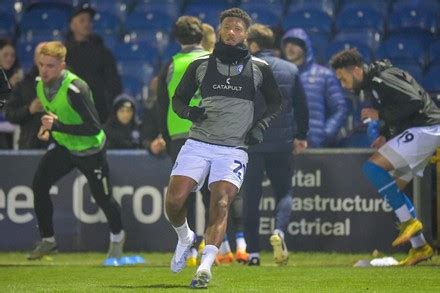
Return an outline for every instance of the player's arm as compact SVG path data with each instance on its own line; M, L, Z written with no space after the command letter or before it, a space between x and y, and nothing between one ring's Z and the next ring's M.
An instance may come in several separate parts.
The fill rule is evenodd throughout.
M57 131L74 135L86 136L95 135L102 129L99 121L99 117L93 102L91 90L82 80L74 80L69 87L68 94L69 103L81 118L82 122L81 124L66 124L62 123L58 120L55 120L51 130Z
M172 103L173 109L179 117L190 120L196 122L206 119L205 109L198 107L190 107L189 104L192 98L198 89L198 85L196 76L196 72L198 67L203 60L197 59L190 64L184 74L179 84L176 89L175 93L172 99Z
M263 96L265 100L266 105L266 109L258 123L264 126L263 131L269 127L271 121L278 116L282 109L282 97L272 71L269 65L262 63L257 63L262 74L263 80L260 89Z

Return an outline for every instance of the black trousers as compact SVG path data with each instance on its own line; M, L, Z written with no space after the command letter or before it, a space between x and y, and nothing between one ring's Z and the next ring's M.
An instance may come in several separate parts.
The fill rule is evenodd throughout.
M266 172L268 178L270 179L276 203L275 218L275 228L285 232L290 219L292 207L292 178L293 172L292 155L290 152L270 153L249 153L249 158L246 176L241 191L242 194L245 199L245 233L247 244L247 252L252 253L260 251L259 240L260 212L259 207L262 194L262 182L264 178L264 172Z
M40 161L33 179L34 207L41 237L50 237L54 235L53 222L53 204L49 194L50 187L75 168L78 168L87 178L92 195L98 205L103 211L108 221L111 232L115 234L119 233L122 229L122 225L119 205L113 198L111 192L111 188L108 181L109 170L105 150L95 154L87 156L76 156L71 154L66 148L57 145L46 153Z

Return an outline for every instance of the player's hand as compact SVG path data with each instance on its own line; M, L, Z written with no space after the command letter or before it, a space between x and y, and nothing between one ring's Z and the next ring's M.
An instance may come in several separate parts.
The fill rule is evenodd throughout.
M43 111L43 107L41 103L38 98L35 98L31 103L28 108L30 113L33 114L38 113L36 112L41 112Z
M51 130L55 121L59 118L54 114L50 112L47 114L42 116L41 121L42 122L42 126L46 129Z
M50 131L47 129L43 127L45 126L40 126L40 127L39 131L37 135L38 139L40 139L42 141L48 141L50 137Z
M308 144L307 140L304 140L294 139L293 146L293 154L299 154L303 152L306 148L307 150Z
M378 149L386 143L386 138L383 136L379 136L379 137L375 139L371 145L371 147L375 149L376 150Z
M201 107L197 107L193 106L195 107L189 107L187 114L187 119L192 121L193 122L200 122L204 120L208 117L206 113L205 112L205 108Z
M157 155L165 151L166 147L166 143L164 139L160 136L159 136L153 140L150 145L150 150L152 154Z
M262 127L261 128L260 123L256 123L248 132L245 139L245 144L248 145L254 145L258 144L262 142L264 137L264 131Z
M378 120L379 118L379 114L377 110L373 108L363 108L361 111L361 120L363 121L367 119L374 120Z

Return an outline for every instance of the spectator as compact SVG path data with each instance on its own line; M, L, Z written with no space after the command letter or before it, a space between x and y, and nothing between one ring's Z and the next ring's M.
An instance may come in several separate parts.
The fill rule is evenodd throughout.
M4 39L0 39L0 66L5 72L10 84L13 89L17 83L23 79L23 72L20 67L19 61L16 57L16 51L15 47L11 41Z
M0 39L0 68L2 68L6 74L6 78L9 79L10 87L14 88L17 84L23 77L23 73L20 68L19 63L16 57L15 47L11 41L4 39ZM4 113L0 111L0 149L8 149L12 148L12 135L13 129L10 124L4 121Z
M46 43L39 43L35 49L34 58L34 65L31 69L25 76L23 80L17 84L5 109L6 115L6 119L12 123L19 124L20 126L20 134L18 144L19 149L41 149L47 147L48 143L37 138L37 136L41 123L40 121L43 114L43 108L37 96L35 88L35 81L38 74L37 59L40 49Z
M315 60L311 43L307 34L303 29L297 28L293 28L286 32L282 39L282 50L287 60L296 64L300 71L301 82L304 88L307 98L310 117L308 139L309 147L328 147L334 145L336 136L344 125L348 114L345 95L333 71L316 63Z
M158 77L154 77L150 82L149 93L148 97L145 102L144 108L144 112L140 129L141 137L141 145L145 148L149 150L153 155L161 155L166 153L166 148L168 140L169 141L168 137L164 137L161 128L160 130L159 108L157 100L157 95Z
M206 23L204 23L202 24L203 34L202 42L201 44L203 48L207 51L211 53L214 49L216 41L216 34L214 28L210 25Z
M97 35L93 33L93 24L92 19L96 12L89 6L86 3L75 10L70 19L70 29L67 35L66 43L67 51L66 63L71 70L89 84L92 91L97 111L102 124L107 121L113 101L122 91L122 86L120 77L118 74L114 58L109 50L105 47L101 38Z
M126 94L120 94L114 101L113 106L113 110L104 126L104 130L107 137L107 149L135 149L140 147L140 138L139 125L135 116L135 103L133 98Z
M292 209L292 186L291 179L293 175L292 152L300 153L307 148L307 135L309 118L306 99L304 91L299 80L299 72L297 66L277 57L273 47L275 38L271 29L261 24L254 24L249 28L247 41L251 54L266 61L271 67L282 96L283 105L281 114L273 121L272 126L268 128L261 144L249 147L248 152L249 158L247 172L241 192L246 196L246 237L248 241L249 265L253 266L260 265L259 244L259 237L260 217L259 206L262 193L262 183L265 171L271 182L276 200L275 221L274 229L269 241L273 247L274 262L279 265L285 265L288 261L288 251L284 240ZM261 98L255 104L256 120L263 113L265 106Z

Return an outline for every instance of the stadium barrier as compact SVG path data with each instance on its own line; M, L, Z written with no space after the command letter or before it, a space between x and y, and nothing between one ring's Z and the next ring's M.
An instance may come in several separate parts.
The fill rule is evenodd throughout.
M361 173L361 166L371 153L369 149L315 149L294 158L295 172L292 178L294 189L293 213L288 228L286 239L289 249L293 251L318 251L367 252L376 249L387 252L396 250L389 245L397 234L394 216L389 207L370 185ZM122 206L123 222L128 236L125 249L133 251L173 251L176 241L176 236L167 221L164 210L164 198L171 168L170 159L150 156L146 151L109 151L108 156L113 195ZM3 236L0 241L0 251L28 250L38 238L35 215L33 213L33 193L31 187L32 178L43 151L2 151L0 156L0 228ZM78 171L73 171L57 183L51 190L54 206L54 222L57 240L61 251L105 251L108 244L108 230L103 213L93 204L85 177ZM264 196L261 202L260 241L263 249L270 250L269 237L273 228L275 203L269 181L265 180L263 184ZM197 206L197 234L203 235L204 210L198 193ZM230 239L234 239L232 233Z

